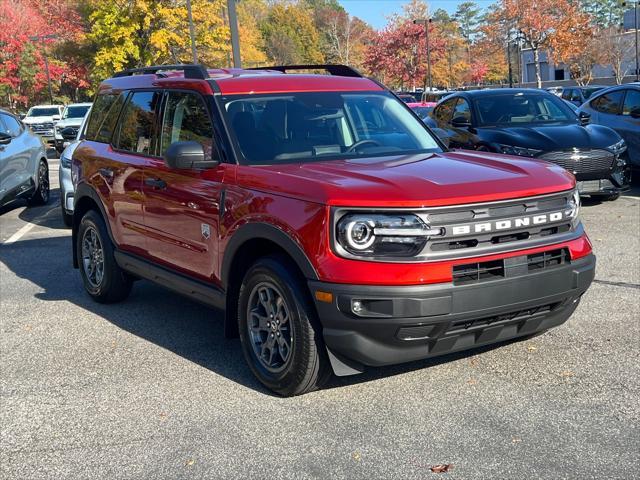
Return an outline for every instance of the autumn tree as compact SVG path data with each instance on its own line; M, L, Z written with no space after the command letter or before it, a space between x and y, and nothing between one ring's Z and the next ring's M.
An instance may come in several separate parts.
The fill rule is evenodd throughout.
M439 10L434 13L433 19L434 29L438 37L442 39L443 47L443 56L435 61L432 70L433 80L435 84L446 87L448 89L460 86L467 80L470 66L467 60L467 44L464 37L461 35L459 25L444 10Z
M548 50L553 46L563 48L569 42L577 40L581 30L574 31L570 29L582 24L585 14L581 11L580 6L577 2L569 0L501 0L501 7L502 13L505 19L511 22L520 33L526 45L531 48L534 60L537 86L541 88L542 84L540 68L540 50L544 49Z
M267 17L260 27L267 55L278 64L309 63L322 63L325 59L320 46L320 36L315 26L309 9L303 5L293 3L289 4L276 3L271 8Z
M622 84L624 78L628 71L625 67L625 61L634 51L634 45L631 36L625 35L615 27L610 27L601 31L600 35L595 37L600 48L603 53L604 63L611 65L613 74L617 84Z

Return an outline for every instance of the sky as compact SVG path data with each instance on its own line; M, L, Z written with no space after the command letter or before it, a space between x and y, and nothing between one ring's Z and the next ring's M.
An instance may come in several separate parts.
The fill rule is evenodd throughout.
M387 22L387 17L395 13L401 13L403 4L408 3L408 0L338 0L341 5L347 10L349 14L357 16L368 23L373 27L377 29L383 28ZM465 0L433 0L427 2L433 12L440 8L452 13L456 10L458 4L462 3ZM476 2L481 8L485 8L496 1L494 0L476 0Z

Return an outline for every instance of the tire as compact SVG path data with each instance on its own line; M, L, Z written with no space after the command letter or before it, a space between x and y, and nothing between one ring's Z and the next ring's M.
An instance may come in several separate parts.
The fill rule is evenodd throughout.
M132 278L120 268L115 261L114 250L103 219L96 211L90 210L83 216L78 229L76 246L82 280L88 294L96 301L100 303L114 303L124 300L130 293L132 286Z
M31 206L40 205L44 205L48 203L50 196L49 171L47 162L42 158L39 163L37 174L38 176L38 187L30 199L29 197L28 204Z
M67 213L64 207L64 199L62 195L61 196L60 202L61 214L62 220L65 226L69 228L72 227L73 216Z
M331 372L316 313L304 281L295 274L297 268L284 256L268 256L257 261L247 272L240 288L238 299L238 324L242 349L249 367L261 383L271 390L283 396L292 396L307 393L319 388L328 380ZM249 322L255 327L250 329ZM268 311L268 305L274 308ZM277 325L272 324L276 319Z
M620 196L622 194L618 193L614 193L616 194L604 195L600 197L602 201L613 201L617 200Z

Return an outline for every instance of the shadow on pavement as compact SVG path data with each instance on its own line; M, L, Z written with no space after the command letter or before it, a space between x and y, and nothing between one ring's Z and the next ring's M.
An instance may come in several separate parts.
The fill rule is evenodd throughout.
M72 268L71 247L71 236L33 239L0 246L0 260L19 277L28 280L38 286L42 291L34 295L44 302L67 300L128 332L155 344L237 383L266 395L274 395L257 381L246 365L238 339L230 340L224 338L222 312L201 305L146 281L136 282L129 298L122 303L106 305L93 302L84 291L78 271ZM333 388L365 382L433 366L493 349L500 345L496 345L468 351L456 353L433 359L395 366L369 369L363 374L350 377L333 378L325 388ZM34 259L47 259L40 262Z

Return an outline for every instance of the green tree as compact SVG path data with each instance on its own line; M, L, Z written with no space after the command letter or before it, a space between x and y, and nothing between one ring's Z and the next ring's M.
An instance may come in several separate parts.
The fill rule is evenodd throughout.
M264 41L267 55L275 62L279 64L306 63L320 63L325 60L321 50L319 33L314 23L311 11L302 4L283 4L277 3L271 9L267 17L260 27Z
M457 22L460 28L460 31L467 45L467 53L468 63L471 64L471 46L478 31L478 27L481 20L481 10L475 2L469 1L459 4L453 17Z

